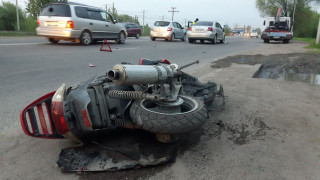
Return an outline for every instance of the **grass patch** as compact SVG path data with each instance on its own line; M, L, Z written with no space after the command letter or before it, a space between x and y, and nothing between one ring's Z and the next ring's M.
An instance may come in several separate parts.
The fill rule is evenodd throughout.
M312 50L311 52L318 53L320 53L320 44L315 44L316 40L315 38L293 38L293 40L295 40L305 42L310 44L304 48Z
M0 36L33 36L37 34L34 32L25 32L11 31L0 31Z

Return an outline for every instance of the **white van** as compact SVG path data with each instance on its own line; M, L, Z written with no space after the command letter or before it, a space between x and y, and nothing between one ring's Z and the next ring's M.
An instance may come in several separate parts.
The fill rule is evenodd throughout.
M121 24L108 13L105 11L98 8L93 7L78 3L68 2L57 2L48 4L43 8L38 18L37 22L38 26L36 29L38 35L46 37L49 41L53 43L57 43L61 40L71 41L80 43L84 45L88 45L95 41L107 39L108 40L115 40L117 43L122 44L126 41L127 33L125 27Z

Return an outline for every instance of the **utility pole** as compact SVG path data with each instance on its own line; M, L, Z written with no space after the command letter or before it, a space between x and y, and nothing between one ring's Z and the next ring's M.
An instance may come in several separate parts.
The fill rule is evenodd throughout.
M17 23L17 30L20 31L20 27L19 18L18 5L18 0L16 0L16 9Z
M296 3L297 5L296 0L294 0L294 5L293 16L291 24L291 29L290 29L293 33L293 26L295 19Z
M145 11L147 10L142 10L143 12L143 35L145 30L144 31L145 28L144 23L145 15Z
M167 12L172 12L172 22L174 18L174 14L175 12L179 12L180 11L175 11L176 7L171 7L172 10Z
M320 17L319 20L318 29L317 33L316 44L319 44L320 42Z

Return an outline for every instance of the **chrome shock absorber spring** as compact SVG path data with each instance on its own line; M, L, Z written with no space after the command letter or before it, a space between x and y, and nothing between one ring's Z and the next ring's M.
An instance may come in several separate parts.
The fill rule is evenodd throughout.
M128 91L114 90L110 90L108 93L109 97L123 99L132 99L141 100L145 99L152 100L157 100L157 96L142 92L143 91Z

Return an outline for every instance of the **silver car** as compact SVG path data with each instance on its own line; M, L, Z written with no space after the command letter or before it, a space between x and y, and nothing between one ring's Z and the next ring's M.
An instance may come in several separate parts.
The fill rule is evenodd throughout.
M95 41L107 39L110 40L115 40L117 43L122 44L126 41L127 33L125 27L121 24L109 14L107 12L100 9L82 4L70 2L58 2L54 3L51 3L45 6L42 10L38 18L37 22L38 26L36 29L38 35L46 37L49 41L53 43L57 43L61 40L73 41L74 42L79 42L84 45L88 45Z
M150 33L150 37L152 41L155 41L157 37L158 38L164 39L168 41L172 41L175 39L180 39L183 41L187 40L186 39L186 31L180 24L176 22L162 21L156 21L151 29Z
M219 41L220 43L224 43L225 41L225 34L224 30L218 22L212 21L198 21L192 26L188 28L187 36L189 41L189 43L193 43L197 40L200 40L201 43L204 43L206 40L211 42L213 44L217 43Z

